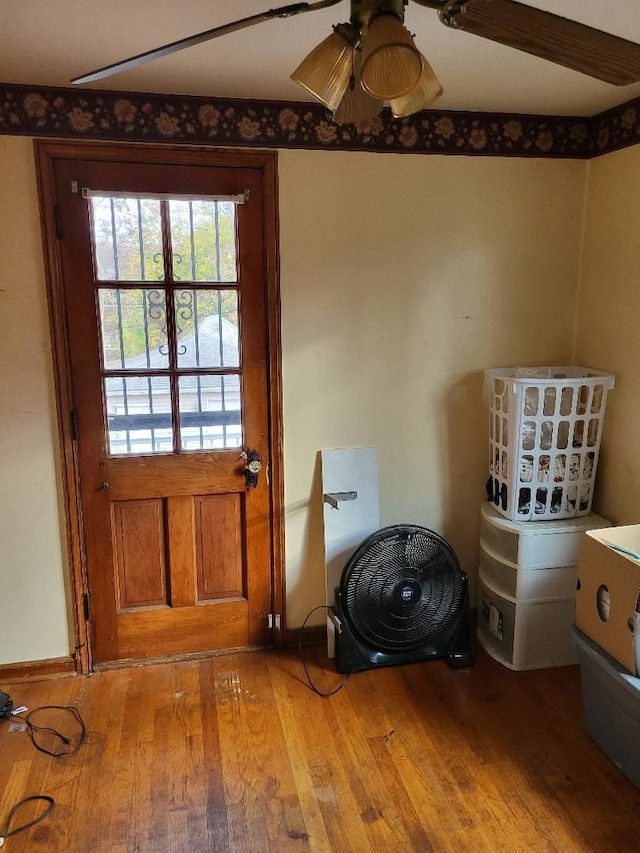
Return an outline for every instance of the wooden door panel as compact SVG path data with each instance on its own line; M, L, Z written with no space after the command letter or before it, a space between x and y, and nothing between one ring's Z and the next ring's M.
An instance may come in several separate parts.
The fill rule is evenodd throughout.
M191 607L196 604L195 537L194 500L192 495L169 497L167 501L168 539L170 545L170 563L171 567L170 580L170 600L172 608Z
M169 608L150 611L129 611L118 616L118 642L121 659L135 659L165 656L176 654L176 634L180 636L179 654L197 653L206 650L246 648L249 629L249 606L247 600L241 601L225 601L200 605L196 607L175 609ZM151 612L154 619L148 618Z
M113 529L117 584L117 611L141 607L168 605L166 577L164 507L161 499L153 500L119 501L112 505Z
M243 554L241 500L239 495L214 495L195 498L197 535L198 601L204 601L222 598L232 598L246 597L243 567L244 559Z
M109 496L111 500L127 500L139 497L146 498L215 493L245 492L244 463L238 450L215 453L202 452L196 455L142 457L111 458L108 463L109 477Z

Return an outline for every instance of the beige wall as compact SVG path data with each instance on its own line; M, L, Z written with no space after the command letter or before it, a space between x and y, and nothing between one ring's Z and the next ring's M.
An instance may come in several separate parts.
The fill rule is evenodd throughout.
M311 607L323 601L322 513L316 459L318 449L372 444L378 451L381 525L411 521L435 529L449 540L472 579L476 571L479 508L487 475L486 413L482 392L482 372L486 367L570 362L582 225L586 165L580 162L349 153L284 152L280 156L287 575L289 625L299 625Z
M328 152L284 151L280 155L280 190L288 623L295 627L323 597L321 514L316 455L324 447L376 445L379 456L381 523L412 522L435 528L451 541L465 569L475 576L479 509L487 473L482 371L488 367L570 361L572 350L587 165L580 162ZM56 439L51 364L31 141L0 136L0 173L6 176L0 200L0 248L3 264L2 404L0 458L3 491L0 539L4 545L0 566L1 663L60 656L68 651L55 446ZM15 321L28 316L29 326Z
M580 300L576 324L575 362L610 371L616 375L616 384L608 399L593 508L618 525L640 523L640 353L640 145L591 160L588 173L588 209L586 218Z
M60 479L56 461L57 437L49 331L32 142L27 139L0 137L0 536L0 663L61 657L69 653L64 581L63 535L57 485Z

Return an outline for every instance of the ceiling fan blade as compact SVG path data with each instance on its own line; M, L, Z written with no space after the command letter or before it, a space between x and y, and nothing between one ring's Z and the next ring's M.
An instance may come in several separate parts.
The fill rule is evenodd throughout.
M439 11L439 18L447 25L492 40L615 85L628 85L640 81L640 45L548 12L510 0L454 0ZM418 0L423 5L431 5Z
M285 18L308 12L315 11L335 5L342 0L320 0L320 2L310 3L302 2L276 8L216 27L192 36L184 38L101 68L87 74L74 78L70 82L74 84L82 84L94 82L118 73L135 68L149 61L160 58L224 35L276 18Z

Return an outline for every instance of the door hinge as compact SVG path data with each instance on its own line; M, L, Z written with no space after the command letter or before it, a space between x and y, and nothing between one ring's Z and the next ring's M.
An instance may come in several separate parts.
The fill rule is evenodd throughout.
M71 410L71 425L72 441L78 441L79 437L78 418L77 411L75 408Z
M78 183L75 179L70 182L70 187L72 195L73 194L78 194L79 192L79 188Z
M281 630L281 614L277 613L268 613L268 628L272 629Z
M86 592L83 597L84 615L85 621L91 621L91 611L90 594Z
M54 208L55 225L56 229L56 235L58 240L63 240L63 233L62 216L60 207L57 204Z

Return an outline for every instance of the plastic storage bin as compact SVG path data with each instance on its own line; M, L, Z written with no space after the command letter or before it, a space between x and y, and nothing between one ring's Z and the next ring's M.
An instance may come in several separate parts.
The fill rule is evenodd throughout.
M608 654L573 625L570 631L576 646L581 675L581 687L585 730L608 756L635 785L640 787L640 679L630 674Z
M481 575L491 587L516 599L535 600L574 597L576 588L577 563L558 566L546 566L524 567L502 559L481 540L480 545L479 567Z
M484 502L481 507L480 536L485 546L502 560L524 567L551 567L577 563L581 544L585 531L611 527L611 522L593 513L583 517L543 523L534 524L509 520L499 513L492 503Z
M509 669L522 670L570 665L577 662L576 651L570 632L570 627L575 618L575 596L532 600L518 600L494 588L483 575L481 570L479 577L477 629L477 637L485 651Z
M614 375L586 368L554 366L528 369L518 368L485 370L490 413L489 444L489 488L495 507L506 518L521 521L551 520L587 515L591 508L607 395L615 383Z

